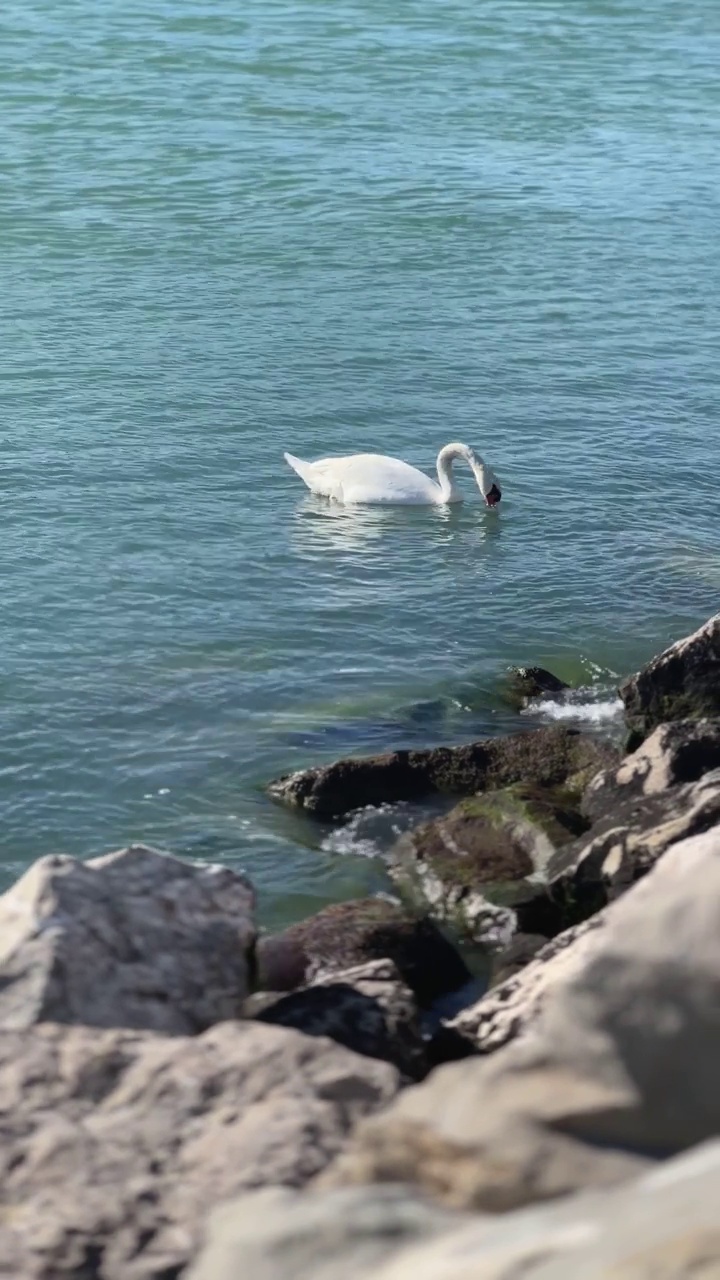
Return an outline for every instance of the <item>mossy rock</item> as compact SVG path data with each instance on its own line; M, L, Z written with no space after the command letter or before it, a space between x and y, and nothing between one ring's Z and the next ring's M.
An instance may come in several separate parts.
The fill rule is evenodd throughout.
M425 823L403 836L396 846L391 873L398 884L428 905L433 912L467 938L505 944L519 925L531 931L561 928L563 923L544 882L545 869L556 852L588 827L578 810L573 794L562 787L545 789L523 783L463 800L444 816Z

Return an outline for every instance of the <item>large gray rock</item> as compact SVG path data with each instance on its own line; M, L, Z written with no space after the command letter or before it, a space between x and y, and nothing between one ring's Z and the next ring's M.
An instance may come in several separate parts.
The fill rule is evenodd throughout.
M612 815L613 811L630 800L654 796L678 786L699 780L706 773L720 768L720 718L676 721L658 726L642 744L616 767L601 771L591 781L582 799L582 811L592 822Z
M422 1084L406 1091L381 1117L364 1122L326 1179L333 1183L407 1181L454 1206L505 1210L582 1187L599 1186L621 1180L646 1161L669 1156L720 1132L720 1095L717 1084L720 1037L720 828L675 844L642 882L608 909L596 942L586 933L587 953L581 966L571 966L545 994L543 1007L530 1033L488 1056L439 1068Z
M376 960L342 971L317 975L311 985L276 999L255 1015L260 1021L298 1029L307 1034L325 1036L358 1053L393 1063L406 1078L421 1079L429 1067L414 995L402 981L393 961Z
M402 979L411 989L421 1005L429 1005L438 998L463 986L470 980L470 973L456 949L427 916L418 917L396 902L376 897L333 904L278 934L261 937L257 944L258 984L273 991L289 991L310 984L318 973L338 972L373 960L388 959L394 962Z
M673 645L621 685L619 693L625 705L626 718L631 732L631 741L636 745L660 724L673 720L720 716L720 612L695 632Z
M720 1272L720 1232L717 1209L720 1198L720 1142L700 1146L621 1188L602 1193L570 1196L548 1205L495 1218L483 1215L454 1215L430 1206L402 1187L346 1189L313 1195L270 1189L241 1198L212 1214L206 1246L185 1280L236 1280L244 1274L259 1280L335 1280L465 1280L633 1280L716 1280Z
M523 782L546 786L564 786L580 792L596 772L615 763L620 755L613 746L561 726L552 726L508 736L483 740L457 747L440 747L428 750L400 751L359 759L343 759L329 765L299 771L270 783L269 792L287 804L305 809L320 818L336 818L363 806L419 799L436 791L467 796L486 789L504 787Z
M86 1024L98 1027L132 1027L190 1035L238 1014L248 990L248 977L255 934L253 889L245 877L227 867L189 863L143 846L135 846L83 863L64 856L41 858L0 900L0 1028L21 1028L43 1021Z
M398 1087L398 1074L390 1065L360 1057L328 1041L279 1027L246 1022L222 1024L197 1037L163 1037L153 1033L46 1025L0 1035L0 1111L3 1117L0 1150L0 1274L16 1280L171 1280L194 1254L209 1209L238 1192L268 1185L303 1186L338 1152L357 1119L391 1100Z

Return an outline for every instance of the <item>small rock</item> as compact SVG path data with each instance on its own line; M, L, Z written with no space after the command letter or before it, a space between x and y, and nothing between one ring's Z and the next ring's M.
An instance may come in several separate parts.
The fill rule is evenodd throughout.
M140 845L82 863L66 856L46 857L35 863L0 900L0 1028L20 1028L44 1021L158 1030L170 1034L195 1034L222 1020L238 1016L247 993L255 933L253 888L244 876L224 866L189 863Z
M510 786L519 782L582 791L596 772L619 761L619 753L611 745L562 726L550 726L513 735L483 740L457 747L442 747L417 751L401 751L359 759L343 759L331 764L297 772L270 783L269 792L286 803L306 810L321 818L339 818L357 808L418 799L437 792L471 796L479 791Z
M620 686L619 693L624 704L632 745L636 746L659 725L668 721L720 716L720 614L719 612L693 634L674 644Z
M509 669L506 685L507 699L518 709L524 708L531 700L544 696L558 696L570 688L568 684L542 667L513 667Z
M411 991L402 981L392 960L378 960L346 970L316 977L311 985L280 998L255 1015L259 1021L298 1029L308 1035L325 1036L362 1055L393 1063L406 1078L419 1079L428 1073L428 1062L418 1017L418 1009Z
M178 1277L195 1252L210 1209L234 1194L266 1185L300 1187L316 1175L340 1149L358 1119L391 1100L399 1085L397 1072L388 1064L364 1058L328 1041L257 1022L227 1022L193 1038L50 1024L0 1036L0 1109L3 1119L0 1159L0 1270L15 1280L71 1280L102 1276L102 1280L162 1280Z
M716 719L682 720L661 725L652 732L636 751L625 758L619 766L599 772L591 781L582 799L582 812L592 821L605 817L627 800L658 794L678 785L697 781L707 772L720 768L720 718Z
M440 997L465 985L470 979L469 971L456 949L427 916L418 918L401 905L382 898L370 898L331 905L279 934L260 938L257 948L259 985L278 991L287 991L306 986L320 972L340 971L372 960L389 959L394 962L401 978L411 989L421 1005L428 1006Z

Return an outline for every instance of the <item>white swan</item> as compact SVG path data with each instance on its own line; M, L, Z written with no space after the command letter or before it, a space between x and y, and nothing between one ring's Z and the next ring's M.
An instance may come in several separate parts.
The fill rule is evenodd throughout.
M487 505L494 508L502 498L498 479L473 449L461 443L451 443L442 448L437 457L438 482L402 460L380 454L358 454L349 456L324 458L313 462L304 461L286 452L284 458L312 492L344 504L391 504L440 505L463 502L462 494L456 485L451 466L455 458L468 462Z

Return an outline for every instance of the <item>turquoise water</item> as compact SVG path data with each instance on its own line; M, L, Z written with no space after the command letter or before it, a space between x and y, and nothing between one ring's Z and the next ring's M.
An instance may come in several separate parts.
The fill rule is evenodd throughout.
M515 726L496 691L508 662L541 662L599 689L714 612L720 599L720 483L718 479L720 8L716 0L405 0L265 0L261 3L7 0L0 18L0 352L3 605L1 619L0 858L8 876L37 855L62 850L84 856L140 837L182 853L240 862L255 876L268 922L303 914L317 903L379 886L383 876L355 828L336 838L269 804L261 786L276 773L353 750L462 739ZM502 512L486 513L467 473L467 502L461 510L342 511L310 497L282 461L283 448L305 457L362 449L389 452L427 468L449 439L473 443L502 477Z

